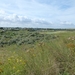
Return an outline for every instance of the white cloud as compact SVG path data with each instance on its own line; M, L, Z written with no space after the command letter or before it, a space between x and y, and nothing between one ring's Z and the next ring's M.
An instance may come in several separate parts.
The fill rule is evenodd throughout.
M0 14L5 14L5 11L1 10L0 9Z
M53 22L49 22L43 19L36 19L35 22L37 24L49 25L53 24L51 23Z
M22 26L22 27L26 26L30 27L28 26L33 27L62 27L60 28L65 27L69 27L67 26L73 27L75 23L75 9L74 11L75 7L75 0L67 0L69 1L65 0L61 0L63 1L57 0L9 0L5 1L7 0L4 0L0 1L0 25L3 26L2 24L6 24L5 26L9 24L9 25L14 26L14 25L18 26ZM59 22L62 21L62 24Z
M68 21L62 21L61 23L60 21L60 26L58 27L65 28L74 28L75 26L72 22Z
M5 27L9 26L7 27L42 27L46 26L51 25L51 23L45 20L41 19L32 19L28 18L25 16L19 16L15 14L10 14L12 15L8 15L0 17L0 25Z
M59 23L63 25L65 24L66 25L70 25L74 24L68 21L64 21L64 22Z

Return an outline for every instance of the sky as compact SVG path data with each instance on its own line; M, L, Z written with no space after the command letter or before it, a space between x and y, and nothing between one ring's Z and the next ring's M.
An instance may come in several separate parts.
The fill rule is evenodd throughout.
M75 28L75 0L0 0L0 27L23 27L38 28Z

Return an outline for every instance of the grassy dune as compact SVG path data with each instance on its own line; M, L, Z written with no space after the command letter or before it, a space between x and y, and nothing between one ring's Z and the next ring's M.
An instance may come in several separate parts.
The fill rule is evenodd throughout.
M75 73L75 31L63 31L63 32L58 30L58 32L54 31L46 30L45 31L39 30L30 30L26 29L12 30L6 29L6 32L5 30L4 32L5 29L0 29L0 75L74 75Z

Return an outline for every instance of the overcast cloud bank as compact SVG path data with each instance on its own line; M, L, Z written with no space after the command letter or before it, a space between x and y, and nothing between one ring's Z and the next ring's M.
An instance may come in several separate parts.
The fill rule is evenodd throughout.
M36 27L41 28L39 27L45 28L49 28L47 27L52 28L75 28L75 9L74 11L75 7L75 0L9 0L5 1L7 0L3 0L1 1L0 2L0 27L3 27L1 26L6 27Z

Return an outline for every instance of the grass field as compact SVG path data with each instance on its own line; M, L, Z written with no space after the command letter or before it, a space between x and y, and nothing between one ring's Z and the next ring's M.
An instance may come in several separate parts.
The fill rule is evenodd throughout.
M54 30L32 29L15 28L1 28L0 31L0 75L75 75L75 30L71 31L72 30Z

